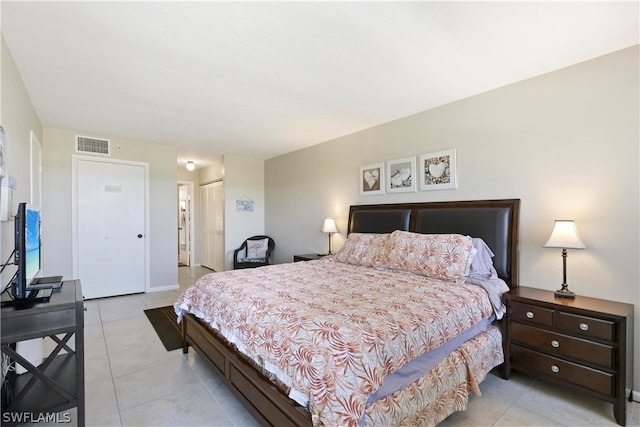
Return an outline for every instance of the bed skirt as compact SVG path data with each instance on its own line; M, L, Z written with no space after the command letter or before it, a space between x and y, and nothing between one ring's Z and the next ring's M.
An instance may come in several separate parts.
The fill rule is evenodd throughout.
M492 326L485 332L466 342L425 375L404 389L382 399L368 404L363 419L364 425L402 425L431 426L436 425L452 413L466 409L469 392L481 393L478 386L490 370L503 362L502 337L499 328ZM307 409L294 402L279 387L274 384L220 335L190 313L185 315L182 321L183 333L183 352L188 352L188 346L192 346L214 369L228 388L260 424L280 426L314 426L313 418Z

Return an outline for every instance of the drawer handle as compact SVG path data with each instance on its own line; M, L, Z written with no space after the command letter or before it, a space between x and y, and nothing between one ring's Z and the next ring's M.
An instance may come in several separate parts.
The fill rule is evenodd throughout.
M561 370L560 369L557 365L552 365L551 367L551 371L555 373L557 373Z
M555 348L558 348L560 345L559 341L555 340L552 340L551 342L551 346Z
M585 323L581 323L579 326L579 328L583 331L587 331L589 329L589 325Z
M526 317L530 319L532 319L536 316L535 315L533 312L529 311L526 313Z

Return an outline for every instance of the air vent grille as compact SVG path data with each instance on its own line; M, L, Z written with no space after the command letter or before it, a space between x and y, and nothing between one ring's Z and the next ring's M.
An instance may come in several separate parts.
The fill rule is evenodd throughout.
M76 152L98 154L110 156L110 140L89 137L83 136L76 136Z

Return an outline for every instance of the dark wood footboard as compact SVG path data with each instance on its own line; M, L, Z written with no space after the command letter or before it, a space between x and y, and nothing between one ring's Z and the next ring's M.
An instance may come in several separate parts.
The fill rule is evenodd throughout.
M231 346L217 333L191 314L186 314L182 320L183 342L183 353L187 353L189 345L210 364L227 387L260 424L267 426L312 426L310 414L269 381L266 377L258 372L252 365L237 354L235 349Z

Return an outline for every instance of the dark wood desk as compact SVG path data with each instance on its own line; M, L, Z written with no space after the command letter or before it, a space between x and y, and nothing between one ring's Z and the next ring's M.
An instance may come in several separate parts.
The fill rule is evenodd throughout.
M2 407L2 425L21 424L29 421L36 422L69 422L68 415L61 412L77 406L77 426L85 426L84 351L84 309L80 280L65 281L60 289L54 290L49 302L23 307L2 307L1 312L1 351L13 361L19 362L28 372L18 375L9 371L3 393L8 385L12 390L6 403L3 398ZM48 337L58 345L49 355L45 355L41 366L35 367L15 351L15 343L36 338ZM69 345L69 340L75 335L75 352Z

